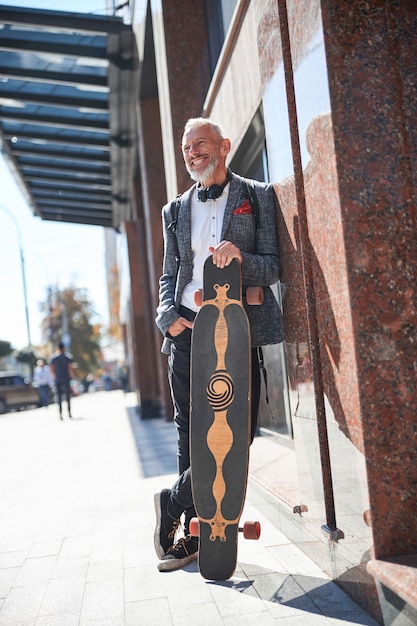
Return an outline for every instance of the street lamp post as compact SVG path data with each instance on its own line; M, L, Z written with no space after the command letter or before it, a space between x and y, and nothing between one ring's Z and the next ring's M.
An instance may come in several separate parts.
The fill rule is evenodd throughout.
M11 212L6 209L2 204L0 207L10 218L14 224L16 228L18 236L19 247L20 261L21 265L22 279L24 299L26 322L26 326L28 342L28 346L31 347L31 338L30 331L29 314L27 294L26 278L25 267L25 263L22 242L20 229L18 224Z

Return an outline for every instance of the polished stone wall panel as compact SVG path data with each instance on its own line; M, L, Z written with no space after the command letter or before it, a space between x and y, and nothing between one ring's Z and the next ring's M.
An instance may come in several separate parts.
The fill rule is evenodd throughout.
M320 353L323 387L340 428L359 450L363 450L357 377L354 344L346 266L346 262L338 187L331 117L329 113L314 117L307 129L306 144L311 158L304 172L305 195L310 239L310 252L313 275L315 309L319 330ZM338 456L337 449L331 449L331 454Z
M416 550L417 532L415 510L417 481L416 436L416 278L417 270L415 189L417 56L415 52L416 16L415 1L257 0L250 3L210 112L228 131L236 149L262 99L270 174L279 201L278 230L282 272L289 391L299 487L296 494L307 509L288 533L360 602L379 617L374 581L364 567L368 558ZM176 59L175 35L168 35L171 98L177 127L184 109L199 98L186 99L194 79L192 67L198 67L204 53L193 65ZM325 473L331 470L336 522L345 537L336 542L322 535L321 528L326 522ZM190 26L194 44L182 47L182 54L199 55L198 24ZM279 21L279 13L288 17L289 47L282 43L287 24ZM286 90L293 78L295 106ZM329 458L323 453L323 433L327 435ZM165 7L173 19L175 4L166 3Z
M141 100L138 112L138 144L140 178L143 183L143 204L144 224L146 236L146 249L149 272L150 295L148 305L151 311L152 320L155 316L159 295L159 278L162 274L163 252L163 237L161 231L161 207L166 203L166 189L161 183L163 168L162 144L159 103L157 98L149 97ZM161 346L163 338L158 328L153 324L153 337L157 371L153 375L158 381L158 394L162 414L169 420L173 415L173 409L167 374L167 356L161 353Z
M260 79L264 89L282 61L282 54L278 12L277 4L276 0L255 0L254 4L257 23L257 53L259 57Z
M279 241L283 262L283 281L287 289L284 301L286 347L290 385L290 397L301 499L309 510L303 515L303 522L317 541L303 547L313 558L321 558L320 563L335 578L349 580L351 585L356 573L363 583L355 586L356 598L367 606L375 603L373 580L360 565L365 555L372 551L372 533L363 516L369 508L369 498L364 450L355 338L353 329L350 288L347 272L343 211L340 200L337 161L338 155L335 149L326 60L319 1L303 3L287 2L296 110L288 106L282 66L278 65L265 90L264 105L270 167L282 213L278 218ZM345 537L337 543L327 542L319 530L326 522L322 471L327 462L322 456L318 438L317 394L324 394L330 464L324 469L331 470L336 520ZM320 370L318 380L320 387L315 389L311 359L311 315L317 325ZM296 135L300 151L301 178L294 168L294 138L291 143L291 133ZM310 271L312 276L310 285L306 273Z
M417 110L416 87L417 62L415 52L417 25L417 13L413 2L375 2L359 3L355 10L344 3L323 2L323 11L331 97L348 274L360 385L361 413L368 473L375 555L385 557L417 550L417 519L415 515L417 450L409 443L417 438L415 384L416 379L417 303L415 285L417 274L417 250L415 204L415 170L412 166L416 153L415 115Z

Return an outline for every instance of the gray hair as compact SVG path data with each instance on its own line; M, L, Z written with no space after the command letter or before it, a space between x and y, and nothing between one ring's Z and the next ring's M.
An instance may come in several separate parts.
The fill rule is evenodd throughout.
M218 134L221 139L225 139L226 137L223 130L221 126L213 120L209 118L197 117L193 118L190 118L186 123L184 127L184 131L183 135L193 128L198 126L205 125L210 126Z

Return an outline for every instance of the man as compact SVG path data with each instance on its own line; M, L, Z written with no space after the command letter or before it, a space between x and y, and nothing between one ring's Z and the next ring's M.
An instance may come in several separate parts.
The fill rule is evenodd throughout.
M277 282L279 277L279 265L276 230L276 200L272 186L252 181L247 181L228 170L225 162L232 146L218 124L209 119L192 118L185 125L182 143L182 153L188 173L196 183L182 195L174 232L172 203L166 204L162 211L165 249L156 322L164 337L162 351L168 354L169 379L174 407L174 419L178 434L178 459L179 479L172 488L155 495L156 524L155 547L160 560L157 568L161 571L177 569L197 558L198 540L188 535L188 523L194 513L191 490L189 444L190 362L191 331L197 308L194 303L194 291L203 287L203 265L207 257L212 253L214 264L222 269L236 257L242 266L243 290L250 286L264 286L264 301L261 306L251 307L244 303L250 322L252 341L252 439L255 435L260 391L260 376L256 350L259 346L277 343L283 340L282 316L276 300L269 286ZM175 535L182 512L185 512L185 536L175 543ZM256 213L248 200L250 183L254 185L257 201Z
M50 367L51 373L55 380L56 391L58 400L60 419L63 420L62 407L62 397L64 396L67 402L68 414L69 418L72 418L70 401L71 391L70 385L71 379L75 377L74 371L72 366L73 360L70 354L65 352L65 347L63 343L59 343L58 352L53 355L51 360Z

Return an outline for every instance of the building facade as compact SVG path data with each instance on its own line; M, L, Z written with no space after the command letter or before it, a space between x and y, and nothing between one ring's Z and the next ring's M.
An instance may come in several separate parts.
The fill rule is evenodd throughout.
M191 185L179 150L184 124L190 116L211 116L223 126L232 142L229 165L239 174L273 182L278 200L277 223L282 273L274 290L285 318L285 343L265 348L269 403L264 392L260 415L261 433L270 443L268 455L251 466L250 490L270 519L382 624L417 624L417 458L416 435L417 253L416 216L417 9L415 0L136 0L123 3L107 2L111 16L0 6L2 73L0 84L0 143L14 171L18 172L31 210L42 219L110 227L119 249L117 273L113 257L108 256L112 301L120 288L120 315L131 387L136 389L141 418L172 418L166 358L160 351L162 338L154 323L163 253L161 206Z
M336 1L332 0L152 0L136 10L134 25L139 56L138 148L134 186L134 215L122 225L130 271L130 287L125 298L125 336L130 349L143 417L170 416L172 411L166 375L166 357L159 352L162 338L154 324L163 251L160 207L190 185L180 152L182 129L189 116L211 116L223 126L232 142L230 166L239 174L272 181L280 204L277 217L282 276L274 289L285 316L285 344L265 349L270 403L261 407L262 432L272 437L277 448L274 463L256 473L256 493L269 501L268 510L282 530L382 624L416 624L417 485L416 310L417 246L415 188L417 65L416 45L417 11L413 0Z

